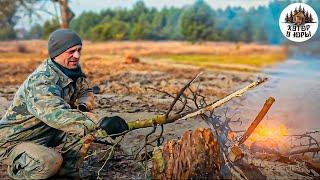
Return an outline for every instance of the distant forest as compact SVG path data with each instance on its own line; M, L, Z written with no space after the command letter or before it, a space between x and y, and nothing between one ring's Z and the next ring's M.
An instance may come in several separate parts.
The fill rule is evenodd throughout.
M287 0L277 0L273 1L267 6L261 6L256 8L246 9L239 7L229 7L225 9L221 9L213 10L204 0L197 0L193 5L185 6L181 8L167 7L160 9L146 7L143 1L138 2L130 9L106 9L99 12L84 12L71 21L71 28L77 32L85 39L95 41L118 40L186 40L194 42L199 41L211 41L254 42L277 44L284 42L285 40L278 26L279 17L282 10L293 1ZM59 26L58 20L53 19L44 23L44 25L35 25L29 30L30 37L36 37L47 38L50 33ZM309 0L305 2L312 7L320 16L320 5L319 0Z

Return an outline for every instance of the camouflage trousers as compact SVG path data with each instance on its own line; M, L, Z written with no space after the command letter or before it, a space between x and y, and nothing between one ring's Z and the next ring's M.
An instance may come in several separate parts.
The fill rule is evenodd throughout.
M67 133L54 129L55 132L48 132L47 136L33 141L27 142L23 142L19 144L12 148L7 157L9 157L3 162L8 165L7 171L9 176L14 179L45 179L57 175L66 177L79 177L79 168L83 161L84 156L85 156L90 145L93 140L93 136L89 135L83 138L78 137L69 135Z

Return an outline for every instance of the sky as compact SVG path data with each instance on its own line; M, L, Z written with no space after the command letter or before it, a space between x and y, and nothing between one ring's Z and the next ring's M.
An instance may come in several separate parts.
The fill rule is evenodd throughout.
M70 0L70 6L69 4L70 9L74 12L76 16L80 15L83 11L91 11L98 12L104 9L111 8L111 9L118 8L125 8L130 9L138 0ZM224 8L231 6L240 6L246 9L263 5L267 5L271 0L205 0L213 9ZM148 7L154 7L158 9L165 7L181 7L193 4L196 0L144 0L145 5ZM41 18L33 19L31 23L27 17L21 19L15 28L25 27L23 28L29 29L31 24L36 22L42 24L45 20L53 18L53 16L48 14L44 12L39 12ZM59 9L56 5L56 10L50 0L45 6L48 12L55 13L57 9L59 13Z

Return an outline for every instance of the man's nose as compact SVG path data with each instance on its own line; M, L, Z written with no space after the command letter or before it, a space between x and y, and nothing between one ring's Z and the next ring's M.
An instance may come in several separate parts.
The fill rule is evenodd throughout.
M79 51L76 51L73 53L73 57L76 58L80 58L80 52Z

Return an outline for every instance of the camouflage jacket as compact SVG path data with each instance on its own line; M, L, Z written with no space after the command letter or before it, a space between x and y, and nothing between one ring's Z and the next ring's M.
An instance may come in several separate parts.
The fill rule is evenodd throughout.
M16 93L13 102L0 122L0 147L4 148L21 141L31 141L38 138L45 137L51 130L55 129L59 130L82 137L97 128L93 119L75 108L81 103L86 104L89 110L93 110L93 95L92 90L84 77L78 78L76 82L74 82L64 74L54 65L53 61L50 58L46 60L25 80Z

